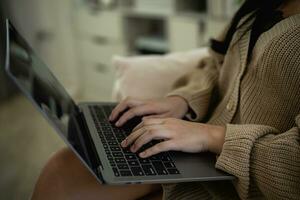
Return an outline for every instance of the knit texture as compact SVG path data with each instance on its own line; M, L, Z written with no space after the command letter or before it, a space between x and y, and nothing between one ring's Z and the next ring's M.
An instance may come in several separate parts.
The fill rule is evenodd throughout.
M240 199L300 199L300 64L300 15L295 15L281 21L272 28L260 36L253 50L251 61L247 62L248 49L250 37L250 32L245 33L245 28L237 31L228 52L224 58L212 51L210 57L206 59L205 64L200 67L192 74L185 78L180 87L168 95L180 95L188 101L190 109L187 117L191 120L226 126L226 134L223 149L217 160L216 167L237 177L233 184L235 189L233 193L223 181L224 188L219 187L220 183L184 183L164 185L164 199L226 199L229 194L233 200L236 192ZM223 192L224 196L217 195Z

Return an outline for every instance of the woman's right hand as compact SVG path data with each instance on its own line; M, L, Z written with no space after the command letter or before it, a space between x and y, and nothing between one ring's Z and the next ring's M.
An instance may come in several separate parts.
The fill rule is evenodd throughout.
M123 126L126 122L134 117L141 116L146 116L146 118L176 118L180 119L184 117L188 110L188 104L185 99L179 96L171 96L163 99L157 100L140 100L129 98L127 98L119 103L114 109L110 115L109 120L113 122L116 121L115 126L119 127Z

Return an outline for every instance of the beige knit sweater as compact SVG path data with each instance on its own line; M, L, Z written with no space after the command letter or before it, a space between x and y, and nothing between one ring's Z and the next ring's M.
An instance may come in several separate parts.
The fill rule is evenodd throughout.
M203 60L199 68L185 79L181 80L180 87L168 95L179 95L187 100L191 110L187 116L193 121L205 121L209 123L226 126L226 132L225 143L216 163L216 168L223 170L237 177L237 180L233 182L234 190L230 182L192 183L185 183L164 185L164 199L233 199L237 198L246 199L300 199L300 83L300 15L295 15L285 19L260 36L253 50L253 57L247 64L247 54L250 37L250 30L244 35L245 27L236 33L226 57L211 51L211 56Z

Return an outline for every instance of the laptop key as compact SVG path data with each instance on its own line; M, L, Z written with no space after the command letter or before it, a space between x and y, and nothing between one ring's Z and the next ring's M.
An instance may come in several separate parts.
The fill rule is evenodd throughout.
M122 170L125 169L129 169L128 165L126 164L118 164L117 167L118 165L118 169Z
M139 166L139 163L135 160L130 160L132 161L128 161L128 164L131 166Z
M128 160L136 160L137 158L138 157L134 154L125 154L125 158Z
M105 135L105 138L109 141L115 141L115 139L114 135L110 135L112 134L109 135Z
M171 159L169 155L165 154L166 155L161 156L161 160L164 161L171 161Z
M115 161L115 158L114 158L110 156L109 158L108 156L108 160L111 161Z
M150 160L146 158L147 159L144 159L140 158L139 161L141 164L149 164L150 162Z
M116 146L120 145L116 142L114 141L110 142L108 142L108 145L112 146L112 145Z
M125 137L123 138L117 138L117 140L120 144L125 138Z
M155 154L153 157L152 155L149 159L152 161L157 161L161 159L157 156Z
M123 156L122 152L112 152L112 155L115 157L123 157Z
M117 128L113 126L112 129L114 133L122 133L123 132L122 129L118 128Z
M152 166L150 165L142 165L142 168L144 172L147 176L154 175L156 175L156 173Z
M126 154L132 154L132 153L129 148L126 148L121 150Z
M124 163L126 163L126 160L123 158L115 158L114 161L119 164Z
M103 106L103 109L106 115L109 116L112 111L113 107L111 106Z
M115 134L116 138L120 139L124 139L123 140L127 137L125 136L121 133L117 133Z
M144 173L141 167L131 167L131 170L134 176L144 176Z
M102 131L102 133L104 136L108 136L113 135L111 131Z
M132 173L128 170L120 170L121 177L122 176L132 176Z
M176 169L168 169L166 170L170 173L168 174L180 174L180 172Z
M113 151L121 151L121 148L116 146L110 146L110 150Z
M106 117L104 115L100 110L100 113L97 109L96 114L98 118L98 119L102 119Z
M174 163L172 162L164 162L165 167L168 168L176 168Z
M118 177L120 176L120 174L117 168L113 167L113 171L115 176Z
M111 130L111 128L107 126L103 126L101 127L103 132L106 133L110 132Z
M100 126L103 127L109 127L111 126L107 124L106 121L100 121Z
M101 135L99 136L102 142L102 143L106 143L106 141L104 137L104 136Z
M163 164L159 161L157 162L152 162L153 165L158 175L167 175L168 173Z
M109 161L111 166L113 167L117 166L116 165L114 161Z

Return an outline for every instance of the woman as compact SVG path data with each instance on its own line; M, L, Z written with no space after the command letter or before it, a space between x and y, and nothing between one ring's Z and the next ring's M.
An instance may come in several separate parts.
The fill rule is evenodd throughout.
M210 56L203 60L196 71L179 81L175 90L162 100L150 101L143 101L132 99L128 99L122 102L115 108L110 117L110 121L116 121L116 126L121 126L132 117L147 115L144 119L121 144L124 148L129 147L134 153L144 144L154 139L164 139L162 142L140 153L140 157L148 157L163 151L175 150L193 153L205 151L210 151L218 154L216 167L237 177L237 181L231 182L188 183L161 185L113 186L102 186L96 182L69 150L62 150L51 159L39 178L32 199L137 199L146 195L153 194L149 199L162 199L159 191L163 188L165 199L248 199L253 198L284 199L299 199L300 191L300 84L300 0L246 0L223 35L216 40L212 41ZM190 119L190 122L181 120L184 116Z

